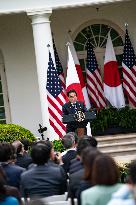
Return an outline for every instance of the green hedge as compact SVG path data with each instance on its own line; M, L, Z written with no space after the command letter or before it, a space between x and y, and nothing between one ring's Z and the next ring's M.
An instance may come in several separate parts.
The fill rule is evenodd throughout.
M16 140L20 140L24 138L28 139L31 142L36 140L36 137L28 130L18 125L12 124L0 124L0 142L12 142Z
M57 152L63 152L65 149L62 143L62 140L54 140L53 143L54 150Z
M92 121L91 124L92 133L94 136L97 131L98 130L103 132L108 128L113 126L111 125L116 125L122 128L136 129L136 109L131 109L127 106L121 109L117 109L112 107L103 109L99 111L97 111L97 118Z

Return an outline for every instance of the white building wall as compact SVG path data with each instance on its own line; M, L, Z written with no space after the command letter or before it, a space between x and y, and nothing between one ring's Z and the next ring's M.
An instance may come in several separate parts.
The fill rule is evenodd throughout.
M12 15L10 16L4 16L0 17L0 47L3 53L4 57L6 73L8 85L9 100L10 104L11 118L11 123L19 124L26 128L27 128L37 135L38 124L42 122L41 119L41 114L39 98L38 84L37 77L35 59L34 49L33 42L32 30L30 22L26 15Z
M38 135L37 128L38 130L38 124L42 122L40 103L39 96L38 84L36 67L34 47L32 30L31 23L29 19L26 14L16 14L10 15L0 16L0 48L2 51L4 56L9 95L10 107L12 123L18 124L30 130L35 134ZM136 51L136 22L135 24L136 14L135 10L136 4L133 0L132 2L119 3L108 5L104 5L99 7L99 11L97 13L96 7L91 7L60 10L53 11L51 19L52 23L51 22L52 29L56 43L57 48L64 67L66 67L67 55L67 50L65 45L67 41L67 34L68 30L71 30L73 35L77 32L78 28L83 24L89 21L93 23L95 19L96 20L105 20L110 21L118 26L123 30L125 30L124 25L125 21L130 25L128 27L133 45Z

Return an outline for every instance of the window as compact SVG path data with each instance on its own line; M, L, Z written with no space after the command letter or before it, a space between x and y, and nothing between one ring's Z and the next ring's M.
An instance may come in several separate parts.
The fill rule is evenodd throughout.
M86 74L85 70L86 64L86 59L87 55L86 48L88 38L90 38L92 46L93 46L94 50L97 60L102 76L103 76L103 69L105 50L107 40L109 30L110 31L111 37L115 51L118 63L119 63L119 70L122 77L121 66L121 65L123 54L123 43L121 35L113 28L108 25L102 24L93 24L91 25L90 25L81 30L77 35L74 41L74 45L77 52L78 57L82 68L83 70L83 74L86 81Z
M8 91L7 86L6 75L5 71L4 62L3 56L1 50L0 52L0 124L10 123L11 122L10 117L9 103L8 96Z

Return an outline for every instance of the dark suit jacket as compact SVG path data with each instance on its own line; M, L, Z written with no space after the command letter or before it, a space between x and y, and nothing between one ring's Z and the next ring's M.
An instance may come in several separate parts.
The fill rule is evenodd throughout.
M84 104L83 102L77 101L74 106L73 104L72 106L71 102L65 103L62 107L62 116L64 115L75 114L77 110L78 111L86 112L87 110L87 109ZM86 127L87 123L85 122L80 122L74 121L76 122L68 123L67 124L67 132L73 132L78 128L82 128Z
M61 166L55 164L49 163L44 164L46 165L36 166L37 165L34 166L30 169L22 174L21 179L21 187L22 195L25 197L48 197L48 196L64 194L65 190L66 192L66 188L67 178L65 172Z
M63 167L67 174L69 171L70 161L75 158L77 153L76 154L76 150L68 150L66 154L62 156L62 160L64 164L63 163Z
M29 155L29 154L26 153L26 154L21 155L23 154L17 154L17 156L15 164L19 166L27 169L30 164L32 163L32 159Z
M72 205L74 205L74 200L73 202L74 198L77 198L77 192L80 185L80 181L81 181L83 177L84 170L83 168L78 171L74 173L69 175L69 181L68 194L68 198L71 198L72 202Z
M20 188L20 179L21 175L25 170L25 169L14 164L10 163L3 163L5 162L1 163L1 165L6 175L7 179L7 184L14 187Z

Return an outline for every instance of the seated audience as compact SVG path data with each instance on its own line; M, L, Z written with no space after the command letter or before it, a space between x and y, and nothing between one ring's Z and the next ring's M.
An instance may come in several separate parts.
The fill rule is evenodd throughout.
M83 138L78 141L77 150L77 155L75 159L71 160L69 170L69 174L73 174L75 172L81 170L79 169L83 169L83 165L81 161L81 156L82 152L85 148L89 146L96 147L97 147L97 140L93 137L89 137L91 136L84 135Z
M117 166L115 162L110 156L104 154L100 154L102 155L99 155L95 158L92 169L91 180L93 187L90 188L82 192L81 196L82 200L82 205L106 205L109 201L111 199L112 193L116 192L122 185L118 183L119 177L119 171Z
M21 187L22 193L24 197L32 197L30 198L37 197L45 197L49 196L56 195L64 194L66 190L66 186L67 178L65 172L61 166L56 164L52 162L50 162L50 157L51 159L53 154L54 156L52 144L48 142L38 142L38 143L32 146L31 155L33 162L35 165L30 169L22 174L21 179Z
M6 182L5 183L5 178L4 173L2 167L0 167L0 205L19 205L19 203L17 199L18 198L13 197L11 192L10 194L8 196L7 191L5 184ZM11 186L10 189L12 191L13 191Z
M64 169L66 172L67 174L69 171L70 161L76 157L75 142L75 133L71 134L73 133L67 133L62 139L62 143L64 147L66 150L67 151L65 151L60 155L62 155L62 159L63 165L62 165Z
M20 188L20 177L23 171L25 171L25 169L21 167L14 164L15 156L14 150L12 145L8 143L4 142L2 143L0 143L0 159L1 165L6 175L7 180L7 184L11 186L13 186L19 188Z
M84 173L82 178L79 184L79 186L75 193L75 196L78 200L78 205L82 204L81 203L81 199L80 198L82 191L83 191L91 187L92 187L92 183L91 179L93 163L94 163L95 159L97 156L103 154L95 148L91 147L92 148L88 147L87 148L83 150L82 155L82 160L84 167Z
M19 166L27 169L28 167L32 162L32 160L30 156L29 157L29 153L24 150L24 145L18 140L17 140L12 143L12 144L15 149L16 155L16 160L15 164Z
M109 205L135 205L136 203L136 160L135 160L131 162L129 166L129 172L128 172L129 174L128 183L124 185L116 192L112 195L112 198L108 204Z
M82 157L81 157L83 152L85 148L90 147L90 149L96 148L97 144L97 143L96 139L92 137L84 136L83 138L79 140L77 147L77 157L73 160L71 160L71 163L69 173L69 181L68 196L73 199L77 197L77 191L80 185L80 182L83 177L84 173L84 166L82 161Z

